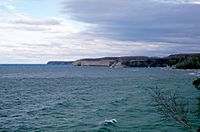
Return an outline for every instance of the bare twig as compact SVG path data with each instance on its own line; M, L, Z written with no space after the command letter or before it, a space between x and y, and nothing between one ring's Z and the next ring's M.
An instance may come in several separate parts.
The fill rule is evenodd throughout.
M154 101L158 106L162 112L166 115L171 117L177 121L181 124L186 128L187 128L191 131L195 132L195 131L188 121L187 115L188 111L188 108L189 104L187 100L181 99L181 100L175 95L177 95L176 93L172 94L171 93L167 96L163 96L166 95L162 93L162 91L157 88L156 89L150 88L149 87L149 92L153 98Z

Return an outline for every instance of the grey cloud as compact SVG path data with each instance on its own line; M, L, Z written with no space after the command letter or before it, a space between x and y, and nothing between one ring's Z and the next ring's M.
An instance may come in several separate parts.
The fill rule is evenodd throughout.
M166 3L181 4L200 4L200 1L198 0L155 0L153 1Z
M11 23L15 23L18 24L33 25L60 25L60 21L53 19L39 20L31 20L27 19L25 20L16 20Z
M98 36L109 37L113 39L128 40L158 41L167 41L161 38L169 38L170 41L176 42L176 38L189 38L188 40L196 39L195 42L200 41L198 37L200 36L200 19L199 15L200 11L200 5L196 4L191 4L194 0L187 1L185 0L181 2L184 4L174 4L168 0L168 3L155 2L155 0L125 0L121 1L111 0L107 1L99 0L64 0L62 3L62 12L70 15L72 19L97 25L97 27L86 33L95 35L94 34ZM184 42L179 39L178 43ZM191 41L187 43L193 43L194 41ZM175 1L180 3L180 0Z
M0 29L12 29L26 31L40 31L38 32L45 31L49 31L49 28L47 27L41 27L36 25L28 26L22 26L12 25L9 25L5 26L0 26Z
M27 31L34 31L43 32L54 33L54 34L59 31L52 30L52 28L60 27L65 26L62 24L62 20L52 19L38 19L22 18L17 18L13 19L9 18L9 19L5 17L0 18L0 23L1 21L0 29L13 29Z

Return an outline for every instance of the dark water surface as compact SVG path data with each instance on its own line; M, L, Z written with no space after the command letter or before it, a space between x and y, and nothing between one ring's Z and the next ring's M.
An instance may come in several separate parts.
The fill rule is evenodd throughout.
M163 68L123 68L115 69L99 67L85 67L63 66L31 65L0 65L0 131L17 131L22 132L39 131L44 132L67 131L100 131L105 132L109 131L130 132L138 131L151 132L158 132L162 131L167 132L188 132L181 125L172 119L160 115L152 105L152 99L147 90L145 89L148 87L157 87L174 92L176 91L179 95L187 98L190 103L190 107L194 112L197 108L197 100L195 99L198 95L198 91L192 86L192 81L200 71L187 71ZM195 128L200 123L196 117L190 114L190 120Z

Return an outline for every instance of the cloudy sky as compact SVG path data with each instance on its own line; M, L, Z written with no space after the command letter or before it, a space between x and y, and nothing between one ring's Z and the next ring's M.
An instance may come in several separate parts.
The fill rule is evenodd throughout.
M45 63L50 60L74 60L82 58L112 56L133 56L137 55L158 56L165 56L176 53L193 53L200 52L200 0L0 0L0 64L7 63Z

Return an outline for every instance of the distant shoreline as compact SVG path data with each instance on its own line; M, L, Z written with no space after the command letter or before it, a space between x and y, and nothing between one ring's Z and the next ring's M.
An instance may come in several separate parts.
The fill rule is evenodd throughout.
M93 58L82 59L74 61L50 61L46 64L51 65L65 65L72 64L76 66L101 66L114 68L129 67L170 67L180 69L200 69L200 53L193 53L189 54L176 54L170 55L166 57L158 57L138 56L131 56L113 57Z

